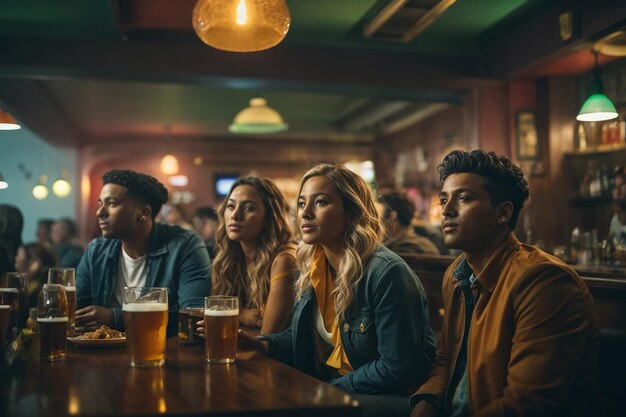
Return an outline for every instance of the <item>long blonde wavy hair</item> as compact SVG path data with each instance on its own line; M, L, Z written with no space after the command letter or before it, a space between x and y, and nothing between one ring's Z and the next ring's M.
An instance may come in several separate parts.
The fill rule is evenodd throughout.
M336 272L335 285L332 295L334 297L335 309L338 316L342 317L353 299L355 287L362 277L363 271L363 264L377 248L382 240L383 228L374 203L375 199L370 188L362 178L348 169L341 166L326 164L320 164L309 170L302 179L300 185L300 193L305 182L312 177L319 176L325 176L333 182L342 199L344 208L350 219L344 236L345 246L345 251ZM296 296L300 297L311 284L310 271L315 252L318 246L300 242L297 249L297 258L301 273L295 285L296 289ZM298 211L298 223L301 223L301 213Z
M244 177L235 181L228 195L218 209L219 222L216 234L216 255L212 268L213 295L233 295L239 297L242 308L262 308L267 300L270 284L270 272L273 260L285 244L293 241L293 237L287 218L287 205L281 192L271 180L254 177ZM256 189L263 202L265 209L264 227L257 240L257 250L254 258L248 265L240 243L229 239L226 233L224 214L231 194L240 185L249 185Z

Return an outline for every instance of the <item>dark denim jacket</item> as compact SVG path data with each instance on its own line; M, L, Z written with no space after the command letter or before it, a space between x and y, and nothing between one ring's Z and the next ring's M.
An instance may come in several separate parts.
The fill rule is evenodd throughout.
M148 276L146 286L169 288L169 301L168 336L176 335L177 331L178 309L188 307L204 307L203 298L211 293L211 271L210 260L204 242L197 234L178 227L155 223L150 236L150 247L147 260ZM118 275L118 268L121 245L121 241L117 239L107 239L100 237L91 241L76 271L77 309L93 305L109 307ZM114 308L114 327L120 329L124 327L121 309Z
M407 394L407 390L422 383L429 374L434 356L434 336L429 320L427 297L419 279L401 258L382 245L365 263L363 276L356 286L354 300L339 323L343 346L354 372L332 380L329 373L320 374L318 369L326 367L316 363L314 332L314 315L317 305L312 287L299 298L294 306L291 327L280 333L261 336L270 341L270 355L300 370L353 393L368 394Z

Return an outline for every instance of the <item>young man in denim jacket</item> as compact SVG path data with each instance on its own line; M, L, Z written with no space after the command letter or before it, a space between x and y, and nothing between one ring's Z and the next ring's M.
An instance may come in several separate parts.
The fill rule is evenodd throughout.
M168 198L168 193L164 186L153 177L128 170L113 170L103 175L103 187L99 197L99 208L96 214L102 235L90 243L77 269L77 299L76 326L85 330L96 328L103 324L118 329L124 329L122 313L124 287L165 287L169 289L169 300L168 337L176 334L178 309L188 307L203 307L203 298L210 293L211 284L210 273L210 260L203 241L196 233L185 230L179 227L156 223L155 216Z

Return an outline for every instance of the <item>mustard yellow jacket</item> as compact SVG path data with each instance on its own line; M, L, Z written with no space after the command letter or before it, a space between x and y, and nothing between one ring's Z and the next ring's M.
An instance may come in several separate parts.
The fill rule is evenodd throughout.
M596 415L601 404L597 376L597 324L592 298L585 284L573 270L556 258L534 247L522 244L511 234L477 276L481 289L472 315L469 335L466 331L466 298L459 284L459 279L467 279L472 272L464 257L460 256L446 271L442 284L445 315L434 367L427 382L421 386L411 400L414 405L425 394L435 395L443 409L448 410L452 393L447 391L464 339L468 337L467 354L469 401L470 412L474 416L587 416Z

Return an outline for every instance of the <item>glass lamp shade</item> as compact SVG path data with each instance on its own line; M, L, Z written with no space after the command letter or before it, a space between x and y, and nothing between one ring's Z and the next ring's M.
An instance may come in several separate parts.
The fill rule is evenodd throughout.
M194 30L200 39L208 45L220 50L236 52L251 52L269 49L282 41L288 32L290 25L290 13L284 0L198 0L193 10L192 21Z
M52 188L53 191L55 195L61 198L64 198L68 196L71 192L71 186L69 182L67 180L63 179L58 179L53 183Z
M1 110L0 111L0 130L17 130L21 128L21 126L17 123L13 117L12 117L7 113Z
M254 98L250 100L250 106L239 112L235 117L233 123L228 127L231 133L255 134L272 133L277 133L287 130L288 126L284 121L281 115L275 110L267 106L266 100L262 98Z
M163 157L160 164L160 168L162 173L166 175L174 175L178 173L179 169L179 164L178 160L174 155L168 154Z
M612 120L618 117L617 110L609 98L605 94L599 93L591 95L583 104L576 119L579 121L587 122Z
M34 185L32 192L34 198L38 200L44 200L48 195L48 188L44 185L40 184L35 186Z

